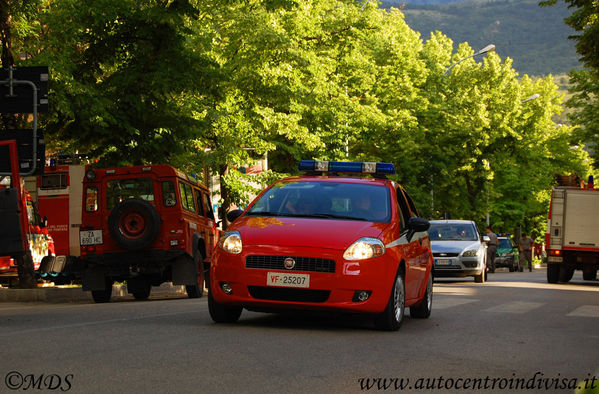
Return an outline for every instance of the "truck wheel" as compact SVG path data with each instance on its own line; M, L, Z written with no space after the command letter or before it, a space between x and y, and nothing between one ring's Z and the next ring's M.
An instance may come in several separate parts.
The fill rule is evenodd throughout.
M143 301L148 299L151 292L151 288L152 287L148 286L147 290L142 291L133 293L135 300Z
M431 313L432 308L433 294L433 277L432 272L429 276L425 293L423 300L418 305L410 307L410 316L416 318L429 318Z
M560 268L559 275L559 281L565 283L569 282L572 278L575 270L564 265L563 264Z
M235 323L239 318L242 312L242 307L236 306L229 306L216 302L213 298L212 293L213 292L209 291L208 296L208 303L209 311L210 315L214 322L219 323Z
M557 264L547 264L547 279L548 283L558 283L559 279L560 270L560 266Z
M106 279L106 286L104 290L92 290L92 297L95 303L105 303L109 302L111 297L112 291L113 281L107 278Z
M586 280L596 280L597 278L597 270L583 270L583 279Z
M151 292L151 284L148 282L142 290L137 291L133 293L135 300L140 300L140 301L148 299Z
M139 250L151 245L159 234L161 221L158 213L155 207L143 199L136 198L123 201L116 205L113 209L108 219L108 225L109 231L115 242L124 249L131 250Z
M398 270L393 287L390 294L387 306L383 312L375 318L375 326L379 329L389 331L397 331L400 327L404 317L405 299L405 284L402 270Z

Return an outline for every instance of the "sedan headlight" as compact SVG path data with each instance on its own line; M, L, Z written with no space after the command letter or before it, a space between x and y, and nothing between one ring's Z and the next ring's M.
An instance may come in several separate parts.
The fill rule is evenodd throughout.
M463 253L463 257L474 257L478 256L479 252L479 249L475 250L470 250L466 251Z
M232 231L230 232L226 232L224 236L219 240L219 246L224 250L230 253L235 254L240 254L242 250L242 242L240 233L237 231Z
M346 249L343 255L343 258L350 261L363 260L381 256L385 253L385 246L379 239L375 238L362 238L356 241Z

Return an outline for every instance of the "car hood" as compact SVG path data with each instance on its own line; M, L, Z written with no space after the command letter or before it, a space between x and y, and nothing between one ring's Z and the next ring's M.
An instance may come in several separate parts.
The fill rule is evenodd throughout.
M306 246L333 249L344 249L361 237L378 237L388 223L377 223L362 221L280 217L242 216L236 220L228 230L234 230L239 231L244 245Z
M472 250L480 248L483 245L477 241L431 241L431 249L433 253L443 252L456 253L460 253L465 250Z

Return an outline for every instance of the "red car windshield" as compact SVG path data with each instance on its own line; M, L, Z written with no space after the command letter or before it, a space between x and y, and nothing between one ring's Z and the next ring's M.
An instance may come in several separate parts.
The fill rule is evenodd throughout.
M313 217L328 219L335 219L358 220L377 222L390 222L390 201L388 188L382 185L368 185L352 183L345 183L306 181L289 181L276 183L257 200L248 211L247 215L274 216Z

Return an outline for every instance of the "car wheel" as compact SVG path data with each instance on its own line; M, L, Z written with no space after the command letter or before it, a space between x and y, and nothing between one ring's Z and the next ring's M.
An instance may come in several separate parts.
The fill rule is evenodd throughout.
M548 264L547 267L547 279L548 283L558 283L559 279L560 270L560 266L557 264Z
M403 273L400 269L397 274L394 283L387 305L384 311L375 318L375 326L379 329L389 331L395 331L399 329L403 320L405 310L405 285Z
M433 276L431 271L431 273L428 280L426 289L425 294L422 300L418 305L410 307L410 316L416 318L429 318L431 313L432 308L433 296Z
M113 281L107 278L105 281L106 281L106 285L104 290L92 290L92 297L95 303L106 303L110 301L112 290Z
M152 244L159 234L161 221L160 217L155 207L146 201L141 199L136 198L126 200L119 203L114 207L108 218L108 228L112 237L117 244L124 249L131 250L140 250Z
M191 285L186 285L186 291L189 298L199 298L203 296L204 288L204 278L203 261L203 257L201 253L197 253L194 257L194 266L197 267L198 272L197 275L197 284Z
M482 274L476 275L474 276L475 282L476 283L484 283L488 278L487 273L487 269L486 264L485 264L481 273Z
M229 306L219 303L214 300L212 295L212 291L208 291L208 301L209 313L214 322L219 323L232 323L236 322L239 318L242 312L242 307L236 306Z

